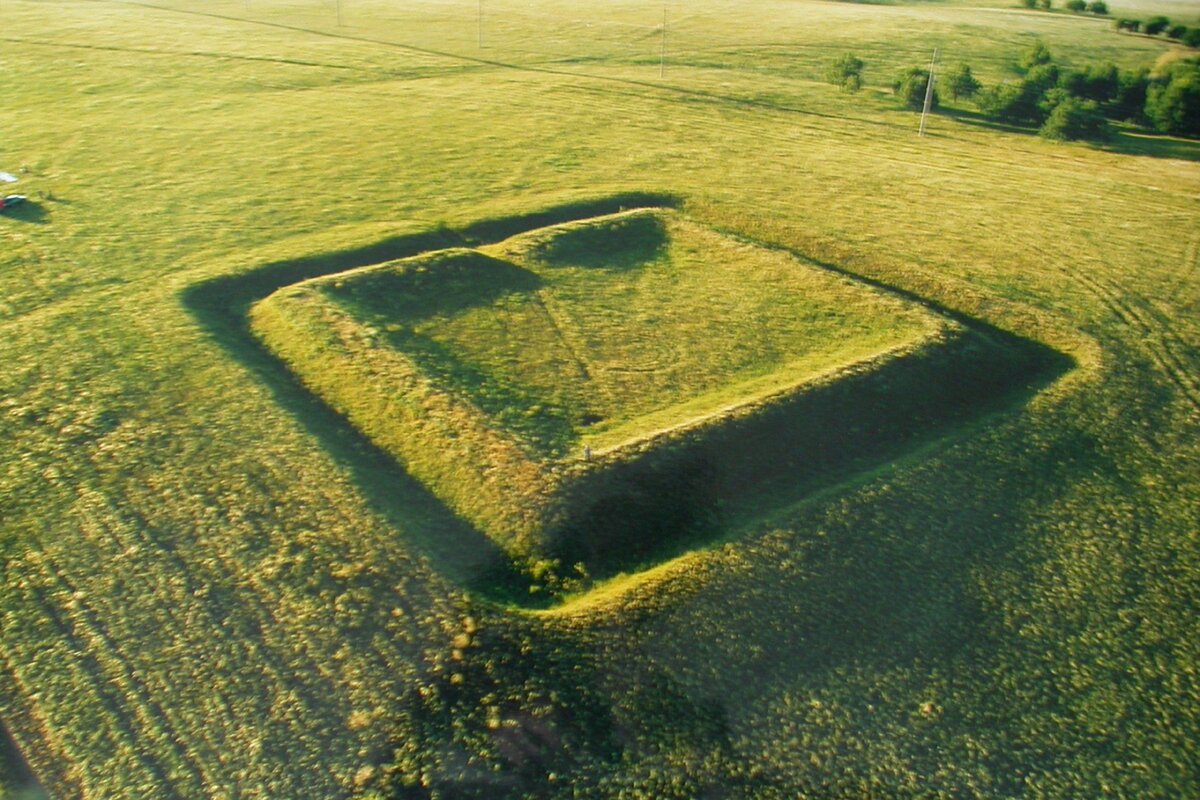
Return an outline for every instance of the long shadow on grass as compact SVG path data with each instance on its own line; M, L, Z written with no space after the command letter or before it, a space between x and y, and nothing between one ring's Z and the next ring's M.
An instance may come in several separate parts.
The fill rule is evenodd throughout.
M1115 127L1110 138L1099 141L1080 140L1075 143L1118 154L1178 160L1200 161L1200 141L1180 138L1138 129L1122 124ZM1038 127L1031 125L1018 125L1001 122L988 117L979 112L962 109L952 109L938 112L959 121L974 126L1007 133L1038 135Z
M621 572L635 572L695 549L726 541L774 510L786 508L938 441L986 423L989 416L1024 404L1073 365L1072 359L1039 344L951 314L970 329L970 338L922 358L902 359L871 373L851 374L796 399L745 418L733 419L691 441L662 446L634 461L619 464L582 487L570 501L579 511L559 537L557 555L566 563L583 563L593 578L605 578Z
M6 725L0 719L0 795L7 797L3 792L7 790L12 792L12 797L19 797L28 800L46 800L49 796L36 778L12 737Z
M385 453L301 384L291 371L269 352L250 331L247 314L252 305L280 288L308 279L455 246L474 246L497 242L521 233L559 223L609 214L633 207L676 207L680 201L671 195L634 192L566 204L527 214L480 221L458 229L443 228L419 234L395 237L366 247L269 264L239 275L223 276L190 286L180 294L184 306L232 357L268 387L280 405L302 423L339 465L348 471L372 507L413 537L418 546L452 579L485 596L504 601L529 602L528 581L493 541L457 517Z
M1104 149L1122 154L1158 158L1194 161L1200 161L1200 140L1191 140L1163 135L1125 131L1118 131L1110 140L1099 145Z

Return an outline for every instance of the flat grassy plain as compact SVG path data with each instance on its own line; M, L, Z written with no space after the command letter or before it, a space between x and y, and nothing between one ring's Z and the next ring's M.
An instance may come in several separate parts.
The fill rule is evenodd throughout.
M0 6L0 166L35 203L0 220L0 718L52 797L1186 797L1200 788L1200 562L1200 267L1200 145L1124 130L1106 147L1051 144L948 105L918 140L915 120L882 87L939 46L943 62L967 61L987 84L1010 77L1020 49L1041 37L1062 63L1150 66L1170 44L1114 32L1109 21L962 3L903 5L705 1L670 7L665 74L660 77L661 9L620 2L485 4L482 49L475 3L342 3L288 2L132 3L7 0ZM773 505L706 546L538 613L507 606L469 590L474 576L492 566L495 550L243 337L233 315L194 301L197 285L294 271L296 281L392 249L379 243L437 239L444 231L630 191L674 195L691 219L787 250L1057 349L1075 368L1041 391L809 497ZM828 60L850 49L867 60L865 91L846 96L820 80ZM1141 1L1113 16L1148 14L1158 7Z

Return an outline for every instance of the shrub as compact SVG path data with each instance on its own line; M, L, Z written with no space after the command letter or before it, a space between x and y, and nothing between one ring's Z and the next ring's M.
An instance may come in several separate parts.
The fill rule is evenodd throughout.
M930 78L929 71L921 67L910 67L899 75L893 83L893 90L896 95L901 98L906 107L914 109L923 109L927 88ZM931 108L937 108L939 103L938 95L935 88L931 101Z
M1120 30L1126 30L1137 33L1141 26L1141 20L1122 18L1116 21L1116 27Z
M1050 63L1052 60L1052 56L1049 50L1041 40L1036 40L1032 46L1021 55L1019 63L1021 69L1027 71L1037 66Z
M1151 84L1148 88L1145 109L1146 115L1157 130L1175 135L1200 136L1200 62L1192 61L1179 65L1172 69L1167 82Z
M826 80L850 92L856 92L861 88L862 82L861 75L865 65L863 61L855 56L848 53L835 60L826 70Z
M1166 34L1168 38L1176 40L1181 40L1187 32L1188 28L1183 25L1176 24L1171 26L1167 31Z
M1039 0L1038 4L1041 9L1045 10L1050 10L1052 7L1052 0Z
M1088 10L1092 13L1099 16L1104 16L1108 14L1108 8L1104 0L1095 0L1088 6Z
M1044 63L1036 66L1029 70L1022 83L1029 85L1036 93L1041 94L1058 85L1061 73L1056 64Z
M1022 0L1025 8L1031 9L1035 9L1037 5L1037 0Z
M1040 135L1049 139L1063 141L1086 139L1095 140L1108 138L1109 132L1108 125L1095 102L1063 95L1054 105L1045 122L1039 130Z
M1148 76L1145 70L1135 72L1119 72L1118 86L1109 109L1108 116L1113 119L1122 120L1138 120L1142 117L1147 95L1148 83Z
M1167 29L1170 25L1170 21L1167 17L1161 16L1156 16L1145 23L1144 30L1145 33L1152 36L1157 35Z
M980 83L973 75L969 66L961 63L950 70L945 77L945 84L952 97L956 100L965 97L974 97L981 87Z
M977 96L977 102L981 110L985 115L1001 121L1013 124L1023 124L1040 123L1044 117L1044 113L1039 104L1041 100L1041 92L1027 82L1002 84L983 91Z
M1084 70L1064 72L1059 77L1058 86L1073 96L1101 103L1109 102L1116 96L1119 83L1119 71L1113 63L1099 65L1094 65Z
M1060 73L1056 65L1045 63L1034 67L1021 82L1000 85L980 93L977 99L981 111L986 115L1011 124L1042 124L1056 100L1052 99L1048 104L1046 94L1057 87ZM1068 94L1060 89L1058 90L1064 97Z
M1069 10L1075 13L1079 13L1084 12L1087 8L1087 4L1086 0L1067 0L1065 7Z
M1085 97L1087 89L1087 75L1085 71L1071 70L1061 74L1058 85L1062 89L1072 96L1081 97Z
M1195 48L1200 48L1200 27L1191 28L1183 35L1182 40L1183 44Z

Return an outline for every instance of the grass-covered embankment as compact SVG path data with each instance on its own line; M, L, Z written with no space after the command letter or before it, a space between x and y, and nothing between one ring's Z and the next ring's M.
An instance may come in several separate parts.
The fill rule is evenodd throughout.
M539 229L479 250L455 249L321 277L280 290L252 310L252 328L303 382L463 516L538 576L557 563L557 574L609 575L717 534L727 525L726 507L762 505L773 477L806 484L896 451L901 442L967 414L972 405L993 403L1039 370L1028 349L1006 346L913 303L770 249L714 232L674 213L645 209Z

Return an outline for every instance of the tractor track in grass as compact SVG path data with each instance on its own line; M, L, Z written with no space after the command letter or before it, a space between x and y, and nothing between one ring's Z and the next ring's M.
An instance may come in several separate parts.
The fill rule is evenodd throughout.
M1196 233L1191 239L1185 249L1183 257L1183 268L1177 278L1168 290L1167 297L1174 297L1190 283L1194 283L1200 270L1200 233ZM1197 305L1198 300L1194 299L1183 304L1183 310L1189 310Z
M204 51L168 50L122 46L47 41L20 37L0 37L0 42L55 48L125 53L181 58L195 58L214 59L222 61L241 61L329 69L374 73L387 71L357 66L261 56L252 56Z
M539 291L532 295L533 304L541 311L549 327L553 331L555 336L574 363L581 379L588 382L592 381L591 371L578 348L570 341L554 314L547 305L547 298L544 292Z
M1200 371L1200 365L1195 354L1195 347L1183 341L1172 329L1171 321L1153 306L1150 301L1134 292L1114 285L1105 279L1085 274L1083 271L1060 267L1062 272L1081 285L1098 300L1128 329L1134 333L1156 367L1165 374L1196 412L1200 412L1200 380L1195 377Z
M135 512L121 524L105 523L89 506L80 527L89 534L65 559L39 548L39 564L53 586L73 599L71 610L40 591L39 604L90 657L80 668L90 683L116 692L131 711L123 716L106 705L115 722L129 728L130 748L148 740L157 742L152 752L177 754L168 760L184 764L196 787L220 785L223 742L207 735L218 718L222 730L237 729L239 717L251 712L246 707L246 696L211 686L185 662L180 673L165 669L162 661L138 659L124 650L121 643L133 641L124 625L110 631L102 622L106 617L129 623L161 624L171 630L190 633L186 638L216 658L237 662L253 684L273 687L292 698L297 718L286 725L307 727L327 715L306 698L335 697L329 672L310 659L293 654L289 660L276 644L258 640L278 622L265 603L261 588L251 579L252 591L242 593L241 613L221 614L207 588L220 588L199 564L191 563L173 548L163 546L148 534L156 528ZM149 579L151 571L132 566L112 571L127 589L120 594L144 599L138 608L147 613L128 618L117 609L88 605L92 594L81 594L69 576L78 574L75 560L117 564L138 554L158 564L159 581ZM191 697L170 711L152 698L174 693L187 686L210 686L203 698ZM227 575L246 576L245 567L216 554ZM158 756L153 773L173 772ZM164 651L181 645L177 638L161 643ZM267 695L256 691L254 704L267 703ZM307 682L296 681L298 675L314 676ZM183 783L182 775L170 785Z
M92 686L88 694L107 712L108 722L114 726L116 734L127 741L128 745L121 749L132 754L158 784L163 797L183 798L178 789L178 782L172 782L158 759L148 754L146 748L137 746L147 738L148 725L138 723L149 713L138 697L132 697L128 687L130 675L101 662L113 654L104 652L107 641L102 635L94 638L88 635L96 633L87 622L64 616L62 606L52 600L41 587L31 587L30 591L45 620L58 631L58 640L66 644L78 654L76 664L84 680ZM31 542L28 551L38 554L40 571L63 591L73 591L60 574L56 564L48 559L47 552ZM158 743L179 752L177 743L169 739ZM191 769L193 780L198 774Z

